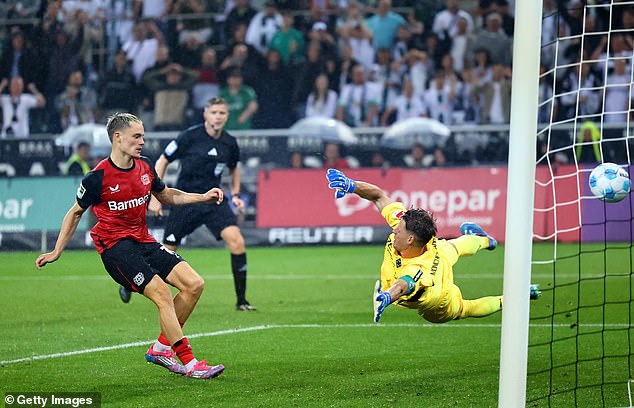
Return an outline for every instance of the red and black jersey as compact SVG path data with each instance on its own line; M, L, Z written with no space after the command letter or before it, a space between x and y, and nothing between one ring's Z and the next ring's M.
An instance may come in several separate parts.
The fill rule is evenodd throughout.
M146 222L146 212L151 192L159 192L165 189L165 185L155 172L154 167L146 156L139 160L134 159L132 168L126 169L118 168L109 158L102 161L90 172L85 176L77 192L77 202L84 210L93 205L93 210L98 222L91 231L91 236L99 253L111 247L119 241L126 238L140 243L157 241L149 234Z

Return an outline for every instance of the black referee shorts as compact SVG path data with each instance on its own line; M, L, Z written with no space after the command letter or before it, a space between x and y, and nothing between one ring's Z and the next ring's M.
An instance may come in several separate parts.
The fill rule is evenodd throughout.
M118 242L113 246L102 253L101 258L106 270L115 281L126 288L134 292L143 293L146 285L150 282L154 275L159 275L164 281L175 266L179 263L184 260L181 256L156 242L150 243L141 243L127 239Z
M221 240L220 232L230 226L237 225L237 218L227 201L223 201L220 205L212 204L196 204L181 206L175 206L170 208L170 212L167 221L163 241L166 244L176 246L180 245L182 239L191 233L201 225L205 225L215 237L217 240Z

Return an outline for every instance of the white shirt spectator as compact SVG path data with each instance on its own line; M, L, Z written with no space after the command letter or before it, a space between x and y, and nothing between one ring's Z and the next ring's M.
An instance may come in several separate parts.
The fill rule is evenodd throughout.
M359 85L352 83L345 85L342 89L338 104L340 107L344 107L346 114L349 118L346 123L351 122L353 126L360 126L365 119L370 105L374 104L376 105L380 99L379 88L372 83L367 82Z
M121 48L126 51L128 60L132 62L132 71L138 84L139 83L144 72L147 69L154 66L156 62L156 56L159 45L159 41L154 38L139 41L132 39L124 44Z
M625 123L627 119L628 105L630 97L629 93L631 85L630 76L631 75L614 73L608 76L606 90L605 94L604 109L605 114L604 119L605 122L614 122Z
M445 39L445 32L447 32L452 39L457 34L457 22L459 18L464 18L467 22L467 35L471 34L473 30L473 20L470 14L463 10L459 9L453 14L449 9L445 9L437 14L433 21L432 31L438 35L440 39Z
M448 87L444 86L440 89L438 89L433 80L429 89L425 92L423 100L426 109L430 117L447 125L452 125L453 103Z
M400 95L394 100L393 105L396 109L396 121L400 121L408 118L417 117L422 117L425 112L425 107L423 104L422 100L414 96L410 98L404 95Z
M307 99L306 110L306 117L319 117L334 118L336 113L337 103L338 97L337 93L333 90L329 90L327 94L326 99L315 100L315 92L310 93Z
M17 100L8 95L4 95L0 96L0 106L2 107L3 121L2 131L0 136L4 139L7 135L12 133L13 137L22 138L28 137L30 133L29 128L29 110L37 106L37 98L33 95L24 93L19 96Z

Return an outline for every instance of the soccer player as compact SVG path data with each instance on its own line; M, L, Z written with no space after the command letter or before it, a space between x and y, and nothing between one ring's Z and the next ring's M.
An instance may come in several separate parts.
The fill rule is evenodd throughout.
M492 296L471 300L463 299L460 289L454 284L452 267L460 257L473 255L483 249L494 250L498 242L475 223L464 222L460 228L463 235L455 239L449 240L436 238L437 229L433 215L423 209L406 209L402 203L396 202L387 196L383 190L373 184L352 180L339 170L328 169L326 176L329 183L329 188L334 189L336 198L341 198L350 193L355 193L360 197L374 203L393 231L388 238L381 267L381 280L376 282L373 298L374 308L374 321L378 323L382 313L388 305L395 303L399 306L416 310L425 320L435 323L442 323L452 320L470 317L484 317L501 310L503 303L503 296ZM535 284L530 287L530 298L535 299L542 295Z
M159 177L163 176L169 163L179 158L181 168L176 187L187 191L202 192L210 188L219 188L223 171L227 167L231 178L231 201L238 211L244 211L245 204L239 196L240 190L240 174L238 166L240 152L236 139L223 129L229 117L227 102L220 98L212 98L206 104L203 114L204 122L185 130L174 140L169 143L156 163L156 171ZM218 205L185 206L171 209L167 221L162 245L175 251L182 239L203 224L213 233L216 239L225 241L231 254L231 265L237 299L236 307L237 311L253 311L257 309L247 301L245 296L246 290L247 262L245 242L237 223L237 218L227 202L223 202ZM152 199L148 209L158 215L162 215L162 204Z
M182 205L198 203L209 203L220 204L223 200L223 190L213 188L201 194L184 192L180 190L166 187L149 162L141 153L144 142L144 128L140 119L129 113L116 113L107 120L107 130L112 146L111 154L84 177L77 191L76 202L65 215L54 250L39 256L34 263L38 269L58 259L75 231L85 211L91 206L98 222L90 232L106 270L115 281L129 290L140 293L155 303L158 309L161 333L157 340L146 353L146 361L166 368L173 373L183 374L191 378L214 378L224 371L224 365L208 366L205 360L200 361L196 359L182 329L200 297L204 286L204 280L179 255L156 242L149 233L146 222L146 207L151 194L161 202L172 205ZM168 284L176 287L179 291L174 298ZM175 352L182 365L174 357Z

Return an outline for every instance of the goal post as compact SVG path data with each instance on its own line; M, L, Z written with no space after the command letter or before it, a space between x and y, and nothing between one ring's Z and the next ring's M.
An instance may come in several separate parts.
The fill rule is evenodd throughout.
M530 0L517 0L515 8L515 25L513 53L512 85L508 169L505 247L502 325L500 359L499 394L498 401L499 407L517 408L526 406L526 386L528 351L529 305L533 226L533 210L537 130L539 68L541 44L542 1Z

